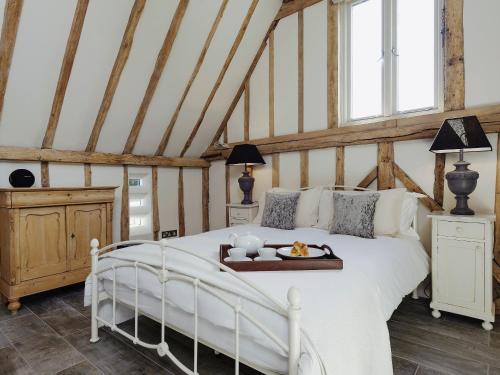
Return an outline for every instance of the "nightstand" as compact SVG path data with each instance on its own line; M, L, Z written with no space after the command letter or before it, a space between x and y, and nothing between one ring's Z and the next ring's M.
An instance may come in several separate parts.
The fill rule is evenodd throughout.
M253 202L255 203L249 204L231 203L226 205L229 209L229 225L231 226L247 224L251 224L258 212L258 208L259 206L258 202Z
M494 225L495 215L456 216L445 213L433 213L428 216L432 219L432 301L430 305L433 310L432 314L436 319L441 316L440 310L484 320L482 325L485 330L491 330L495 317L495 308L492 289L493 281L492 269Z

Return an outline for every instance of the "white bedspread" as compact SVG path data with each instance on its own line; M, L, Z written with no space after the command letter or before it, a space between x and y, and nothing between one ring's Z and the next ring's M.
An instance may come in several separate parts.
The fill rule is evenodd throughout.
M429 259L420 242L412 239L381 237L373 240L341 235L330 235L325 231L312 228L302 228L291 231L279 230L252 225L245 225L172 240L175 246L197 251L204 256L217 260L220 243L227 243L229 234L250 232L272 243L290 243L297 240L307 243L328 244L338 256L344 260L344 270L280 272L253 272L241 273L244 277L262 288L285 305L287 291L292 285L300 289L302 300L302 326L312 340L329 374L354 375L392 375L392 366L389 336L386 322L404 297L414 289L429 273ZM201 318L208 322L201 326L200 333L207 340L231 346L229 333L234 325L234 314L208 295L200 294L199 310ZM241 349L243 358L259 359L260 366L279 372L286 372L286 357L278 350L253 327L242 321L243 340ZM251 293L248 289L223 272L218 272L205 262L170 249L167 258L169 263L192 274L235 289L242 293ZM189 331L191 326L180 313L193 313L193 293L189 286L181 283L168 283L167 296L171 300L169 318L169 323ZM140 276L141 294L141 308L148 310L148 314L160 317L160 283L145 270ZM118 250L112 253L124 258L160 265L162 261L157 246L141 245ZM287 342L286 325L285 320L267 310L248 303L247 308ZM131 269L121 269L118 273L119 291L117 295L125 300L133 298L134 278L135 272ZM86 304L90 303L90 287L88 279L86 290ZM112 259L99 262L104 266L117 261ZM106 278L111 281L112 273L107 272ZM306 364L302 363L303 368L316 368ZM103 286L109 291L110 283ZM226 330L229 337L222 336Z

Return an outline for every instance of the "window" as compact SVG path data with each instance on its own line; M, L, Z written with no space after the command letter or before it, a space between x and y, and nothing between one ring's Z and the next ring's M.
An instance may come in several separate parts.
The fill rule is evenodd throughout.
M442 78L441 67L442 63L441 20L440 0L356 0L342 5L341 27L342 31L341 45L342 77L341 114L343 123L364 119L396 115L411 112L437 109L441 107Z
M130 232L131 236L140 236L150 234L152 230L151 227L151 202L150 183L147 174L134 174L129 176L128 184L129 186L129 215L130 213L129 224Z

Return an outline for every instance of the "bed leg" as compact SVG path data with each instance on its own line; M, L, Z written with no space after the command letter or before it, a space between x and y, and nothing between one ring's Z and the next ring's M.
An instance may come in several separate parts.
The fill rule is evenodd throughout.
M219 356L220 354L221 353L216 350L213 350L213 352L215 356Z
M288 311L289 346L289 375L298 375L298 367L300 355L300 341L301 337L300 320L300 315L301 311L300 304L300 293L298 289L294 287L291 287L288 292L287 296L289 304Z
M415 288L412 293L412 299L417 300L419 299L417 288Z
M99 243L97 239L93 239L91 242L92 274L92 293L91 316L91 337L90 342L93 343L97 342L99 340L98 331L98 323L97 318L99 298L98 293L98 286L97 267L99 250L98 249Z

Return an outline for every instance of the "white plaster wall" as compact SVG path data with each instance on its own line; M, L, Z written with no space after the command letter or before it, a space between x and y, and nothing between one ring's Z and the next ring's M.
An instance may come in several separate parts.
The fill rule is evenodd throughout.
M224 161L216 161L211 164L209 171L209 189L210 193L209 202L209 209L210 229L212 230L226 227L225 216L226 211L225 206L226 202L225 197L225 165Z
M79 187L84 186L85 181L84 178L84 166L80 164L69 164L49 163L49 178L51 187Z
M186 235L190 235L200 233L202 229L202 174L201 169L184 168L183 174L184 178L184 209L185 213Z
M255 178L255 182L253 192L253 200L258 201L262 193L272 188L272 156L268 155L264 156L265 165L255 166L253 170L253 177Z
M300 187L300 152L291 152L289 153L284 153L280 154L280 172L279 176L280 186L281 187L289 189L296 189Z
M158 199L160 223L160 231L178 229L178 168L158 168Z
M253 139L264 138L269 136L269 54L268 47L266 47L252 75L250 82L250 124L249 128L250 138Z
M233 113L228 122L227 133L229 143L243 141L244 137L244 101L243 96L239 101L234 110Z
M0 188L10 188L12 187L9 182L9 176L14 170L19 169L25 169L29 170L34 174L35 180L34 187L41 187L41 172L40 163L32 162L20 162L0 161Z
M330 148L326 149L309 150L309 186L318 186L322 185L326 186L330 186L335 183L336 163L336 148Z

